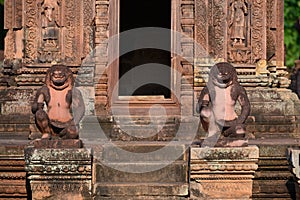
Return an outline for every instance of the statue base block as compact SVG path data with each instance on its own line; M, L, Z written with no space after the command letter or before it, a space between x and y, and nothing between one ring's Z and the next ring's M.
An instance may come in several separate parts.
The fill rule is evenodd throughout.
M60 199L74 199L78 200L85 199L91 199L92 165L92 158L90 149L80 148L43 148L27 147L25 150L25 154L26 170L32 194L32 199L51 199L55 200ZM61 140L61 142L55 141L52 142L48 141L49 146L56 144L58 147L68 141ZM44 144L44 140L40 143ZM79 144L75 141L76 144Z
M65 148L67 149L72 148L82 148L83 146L82 141L77 139L73 139L59 140L40 139L35 139L37 140L34 140L30 143L36 148Z
M249 199L252 195L252 187L255 170L258 168L259 149L255 146L249 146L247 147L238 147L200 148L192 147L191 150L191 186L191 197L197 199Z

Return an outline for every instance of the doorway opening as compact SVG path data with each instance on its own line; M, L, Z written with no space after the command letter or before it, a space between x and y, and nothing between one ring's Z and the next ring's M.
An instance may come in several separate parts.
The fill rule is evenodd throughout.
M119 52L125 52L124 54L120 53L119 64L119 96L160 96L165 99L171 98L171 26L171 0L120 0L119 29L120 33L129 30L146 27L156 27L163 28L165 31L159 31L152 34L143 34L143 29L139 29L142 31L137 31L138 34L133 37L126 37L121 34L119 42ZM155 43L159 42L159 48L153 48L149 47L149 39Z

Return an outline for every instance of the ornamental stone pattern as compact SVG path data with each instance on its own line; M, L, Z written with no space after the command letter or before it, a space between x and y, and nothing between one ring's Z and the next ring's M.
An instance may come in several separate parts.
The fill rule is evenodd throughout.
M248 146L250 147L216 148L191 148L190 168L191 172L191 197L199 199L249 199L252 195L252 187L255 170L259 167L257 166L259 150L256 146Z

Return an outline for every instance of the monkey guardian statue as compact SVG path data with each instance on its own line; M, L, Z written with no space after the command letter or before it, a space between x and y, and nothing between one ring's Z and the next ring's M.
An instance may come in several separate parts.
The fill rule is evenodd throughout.
M245 128L244 124L250 112L250 104L245 90L238 82L236 70L230 63L222 62L213 66L210 71L208 83L201 92L198 101L197 108L197 112L200 113L200 118L203 129L208 132L208 136L202 145L205 146L243 146L247 144L245 137ZM239 116L236 112L235 107L237 100L241 107L241 112Z
M61 65L53 65L47 72L45 80L45 85L38 89L32 107L32 111L35 116L36 125L42 134L42 139L49 139L53 138L64 139L78 139L78 124L84 115L85 108L82 96L80 92L77 88L73 87L74 81L73 75L71 70L67 66ZM47 111L44 110L44 102L47 106Z

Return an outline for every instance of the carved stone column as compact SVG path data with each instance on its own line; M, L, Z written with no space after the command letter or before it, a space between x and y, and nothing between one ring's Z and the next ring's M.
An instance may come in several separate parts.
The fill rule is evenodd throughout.
M75 140L45 140L40 142L34 142L34 145L25 148L25 155L26 169L32 193L32 199L56 199L54 200L63 199L74 199L78 200L83 199L91 199L92 161L91 150L84 148L78 148L82 143Z
M257 163L259 155L259 149L255 146L250 146L248 147L222 148L198 148L192 147L191 150L191 189L191 197L199 199L249 199L252 195L252 185L255 171L258 167Z

